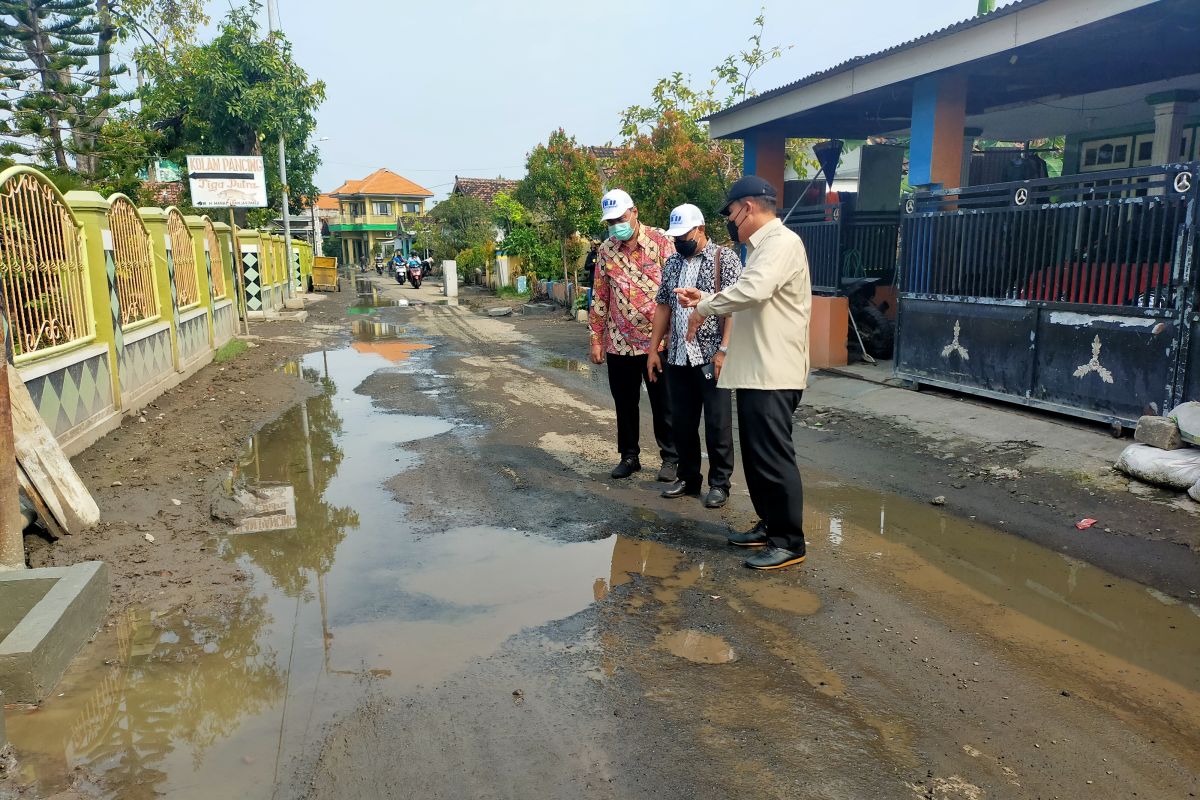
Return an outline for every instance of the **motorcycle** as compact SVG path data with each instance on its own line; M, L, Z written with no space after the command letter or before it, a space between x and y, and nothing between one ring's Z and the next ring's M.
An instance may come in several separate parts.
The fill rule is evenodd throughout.
M842 279L842 291L848 300L851 325L849 344L852 352L861 352L865 360L889 359L893 356L895 333L895 323L886 317L886 303L883 309L872 302L879 278L857 277Z
M383 259L380 257L376 259L375 264L375 268L378 275L382 276L384 263Z
M420 263L410 264L407 268L408 278L414 289L418 289L420 288L423 276L423 270Z
M391 268L398 283L402 285L406 282L407 272L404 262L398 262L392 261Z

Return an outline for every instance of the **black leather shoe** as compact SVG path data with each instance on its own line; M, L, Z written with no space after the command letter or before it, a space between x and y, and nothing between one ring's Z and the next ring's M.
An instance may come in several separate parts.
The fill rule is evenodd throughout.
M806 557L804 553L799 553L776 547L769 547L764 550L753 555L744 562L747 567L757 570L775 570L802 563Z
M719 508L723 506L727 503L729 497L729 493L727 489L720 487L712 487L704 498L704 505L708 508Z
M700 492L699 485L689 486L684 480L677 480L661 492L661 496L665 498L677 498L687 496L699 496Z
M670 483L677 481L678 477L678 464L671 462L664 462L659 470L656 481Z
M610 474L613 479L621 479L626 478L641 470L640 461L636 457L632 458L623 458Z
M741 547L766 547L769 543L767 538L765 522L760 521L752 530L745 532L733 533L727 539L729 544Z

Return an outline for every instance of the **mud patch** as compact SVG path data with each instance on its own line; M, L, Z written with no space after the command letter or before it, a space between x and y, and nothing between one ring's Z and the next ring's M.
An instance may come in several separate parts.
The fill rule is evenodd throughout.
M814 592L780 582L768 580L740 580L736 585L738 590L753 602L763 607L804 616L815 614L821 607L821 600Z
M680 630L661 634L657 640L658 646L675 656L699 664L725 664L738 660L738 655L730 644L723 637L694 630Z

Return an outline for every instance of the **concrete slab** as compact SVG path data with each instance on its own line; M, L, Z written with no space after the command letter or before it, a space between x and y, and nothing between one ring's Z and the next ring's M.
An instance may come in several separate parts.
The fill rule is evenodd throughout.
M0 573L0 690L8 703L38 703L51 693L72 659L98 629L106 611L109 593L108 566L102 562L84 562L65 568L47 568Z

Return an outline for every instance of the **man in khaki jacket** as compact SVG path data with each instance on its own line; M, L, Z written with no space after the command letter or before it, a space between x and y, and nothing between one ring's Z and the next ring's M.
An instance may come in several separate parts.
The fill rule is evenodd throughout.
M746 560L747 567L763 570L778 569L802 562L806 553L803 526L803 492L792 439L793 417L807 383L809 368L809 322L811 310L811 283L804 243L776 217L776 188L759 176L745 176L731 187L721 214L726 217L729 232L734 241L748 244L749 256L739 281L710 296L692 288L675 290L683 306L696 308L689 321L689 339L706 317L736 315L727 356L718 384L721 389L735 389L742 462L751 499L760 521L751 532L731 534L728 542L741 547L765 549Z

